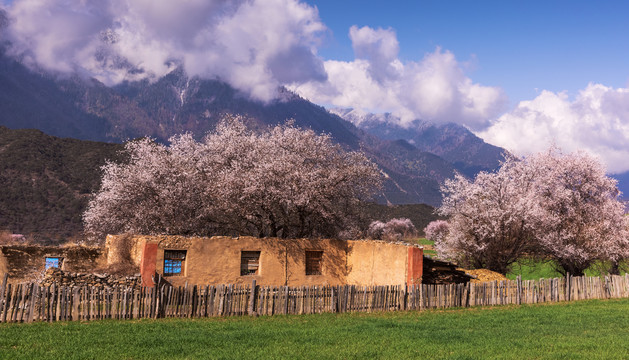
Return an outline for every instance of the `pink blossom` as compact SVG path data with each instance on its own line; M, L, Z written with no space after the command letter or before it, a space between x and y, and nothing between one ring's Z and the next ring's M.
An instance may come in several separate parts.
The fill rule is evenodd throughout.
M130 232L148 234L213 235L245 234L276 237L335 236L340 230L350 227L360 201L366 199L382 185L378 167L359 152L346 152L333 143L329 135L318 135L313 131L296 128L290 121L287 125L279 125L266 132L259 134L247 129L240 118L228 117L199 143L188 134L172 137L168 146L147 139L126 143L128 162L120 164L108 163L103 168L103 178L101 188L93 197L84 216L86 231L97 234Z

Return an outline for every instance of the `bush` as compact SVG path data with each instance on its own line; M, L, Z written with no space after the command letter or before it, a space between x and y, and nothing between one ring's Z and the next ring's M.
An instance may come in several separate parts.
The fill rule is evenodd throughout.
M378 239L390 241L397 241L416 235L417 231L410 219L404 218L399 218L395 219L391 219L386 223L379 221L375 221L371 223L367 231L368 237L372 239Z
M449 226L447 221L441 220L437 220L429 223L424 230L425 235L426 239L432 241L436 244L443 242L447 235L449 231Z

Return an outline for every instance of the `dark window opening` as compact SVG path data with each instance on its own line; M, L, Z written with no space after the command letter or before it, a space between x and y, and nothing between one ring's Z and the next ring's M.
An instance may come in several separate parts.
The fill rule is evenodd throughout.
M260 262L260 251L241 251L241 269L240 274L241 276L250 275L254 275L259 274Z
M322 264L321 266L322 261L323 251L305 251L306 265L306 275L322 275Z
M45 260L45 268L46 270L50 268L58 268L60 269L62 265L63 259L59 257L46 257Z
M186 250L164 250L164 276L175 275L183 275L184 268L186 256Z

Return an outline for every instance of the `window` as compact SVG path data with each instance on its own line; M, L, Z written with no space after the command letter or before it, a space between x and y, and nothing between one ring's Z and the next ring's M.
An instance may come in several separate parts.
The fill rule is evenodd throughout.
M322 268L321 263L322 261L323 251L305 251L306 265L306 275L322 275Z
M63 259L59 257L46 257L45 260L45 268L46 270L53 267L56 268L61 268Z
M185 275L183 274L186 256L186 250L164 250L164 276L175 275Z
M259 274L260 258L260 251L241 251L241 269L240 274L241 276L250 275L254 275Z

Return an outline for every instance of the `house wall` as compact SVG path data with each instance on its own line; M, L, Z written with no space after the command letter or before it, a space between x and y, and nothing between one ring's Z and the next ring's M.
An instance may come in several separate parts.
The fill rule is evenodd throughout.
M65 271L80 273L90 273L104 265L107 260L102 248L79 246L69 246L65 247L51 246L25 245L6 245L0 247L0 274L8 273L10 281L16 283L43 279L45 268L45 257L59 257L63 258L61 269Z
M152 286L151 278L155 273L164 275L164 250L187 250L182 276L166 276L165 280L176 286L187 284L250 284L254 278L259 285L279 286L338 285L346 284L365 285L378 285L403 284L407 282L409 262L409 249L422 249L406 245L372 241L348 241L328 239L288 239L241 237L237 238L225 237L206 238L173 236L136 236L134 248L142 249L141 257L133 257L133 261L141 268L144 286ZM240 276L241 251L260 251L260 267L257 274ZM305 250L322 250L321 275L305 275ZM109 248L109 254L117 253ZM112 236L110 243L116 243ZM422 269L420 257L419 269Z
M347 284L366 285L397 284L404 284L407 278L408 256L409 246L385 242L365 241L348 241L348 253L347 257L348 269Z

